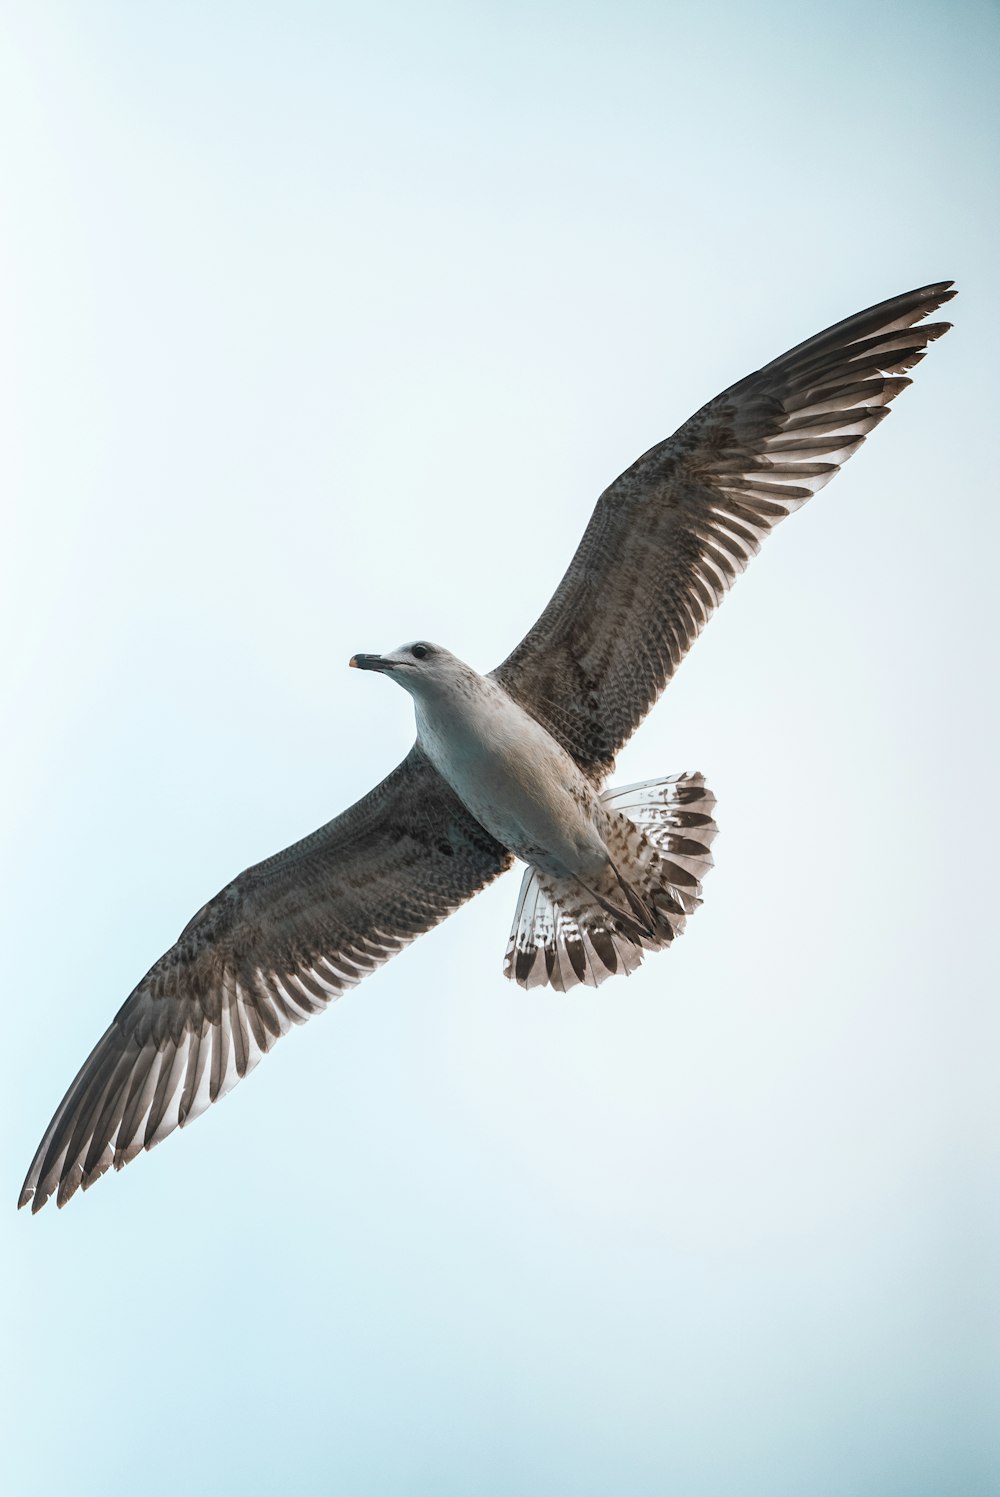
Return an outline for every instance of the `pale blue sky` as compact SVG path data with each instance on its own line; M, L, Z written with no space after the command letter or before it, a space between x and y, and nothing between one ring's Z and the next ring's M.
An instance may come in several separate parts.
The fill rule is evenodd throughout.
M6 1035L2 1059L3 1457L16 1496L290 1492L373 1497L983 1497L997 1489L996 1372L995 666L998 9L992 4L114 4L0 3L0 476L5 500L0 582ZM500 976L517 879L504 880L286 1043L221 1108L61 1212L14 1215L21 1175L64 1087L128 991L200 904L238 870L325 821L395 763L413 738L409 701L383 681L345 670L348 655L425 634L488 669L535 619L607 481L717 390L826 324L887 295L955 276L954 329L847 471L768 543L619 765L620 780L701 768L719 796L717 866L683 942L631 980L570 997L521 993Z

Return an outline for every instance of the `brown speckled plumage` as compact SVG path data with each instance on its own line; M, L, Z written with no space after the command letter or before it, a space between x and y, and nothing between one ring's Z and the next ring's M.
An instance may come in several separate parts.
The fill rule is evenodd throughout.
M949 324L920 321L955 294L945 281L884 302L801 344L707 403L669 439L650 449L603 493L557 592L525 639L493 674L504 690L558 741L594 785L601 786L618 751L650 708L729 586L773 527L828 480L886 414L889 402L910 382L905 375ZM478 823L416 746L391 775L348 811L297 844L241 874L202 909L129 997L73 1082L37 1149L18 1201L37 1210L55 1193L59 1206L113 1165L118 1168L226 1093L292 1024L304 1021L511 866L512 855ZM622 855L647 868L665 920L644 946L667 944L697 902L712 833L711 797L697 776L650 791L645 809L627 811L646 833L619 827ZM601 914L591 926L589 956L576 940L574 920L591 918L567 888L564 909L533 926L522 892L507 967L518 981L566 986L630 969L641 956Z
M612 913L600 906L574 879L550 877L530 866L525 870L505 960L505 974L527 990L544 984L563 992L579 984L596 987L613 975L636 971L647 951L661 950L682 933L688 916L700 905L701 881L712 866L711 846L717 831L712 812L716 799L696 773L605 790L600 797L611 822L606 839L616 867L628 870L631 883L657 915L657 928L648 936L630 939ZM608 879L604 892L613 898L616 892L613 879Z
M430 929L509 866L514 859L473 818L416 747L388 777L346 812L298 843L240 874L200 911L132 993L83 1066L47 1130L27 1176L19 1204L39 1209L55 1190L59 1206L114 1165L118 1168L197 1116L241 1079L289 1028L316 1013L425 930Z
M612 771L616 754L656 700L717 604L775 525L825 484L887 414L889 402L912 381L903 376L950 323L914 325L954 296L950 281L904 294L851 317L796 347L711 400L670 437L645 453L604 491L561 583L535 626L493 674L513 697L527 707L599 783Z

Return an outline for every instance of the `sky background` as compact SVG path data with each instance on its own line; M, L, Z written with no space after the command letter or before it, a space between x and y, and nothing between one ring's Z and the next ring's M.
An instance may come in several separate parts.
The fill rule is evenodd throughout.
M996 481L999 14L996 4L587 4L30 3L0 3L0 662L5 1040L2 1050L0 1483L18 1497L235 1492L450 1497L983 1497L998 1490L996 992ZM223 1106L60 1213L14 1214L20 1180L59 1097L126 994L204 900L236 873L345 808L404 755L413 735L410 701L383 680L345 669L349 655L425 635L488 670L528 628L553 589L605 483L717 391L801 339L878 299L948 276L960 282L950 333L846 472L770 539L619 764L619 782L699 768L718 795L721 832L704 904L675 950L596 992L523 994L500 975L518 879L510 875L283 1044Z

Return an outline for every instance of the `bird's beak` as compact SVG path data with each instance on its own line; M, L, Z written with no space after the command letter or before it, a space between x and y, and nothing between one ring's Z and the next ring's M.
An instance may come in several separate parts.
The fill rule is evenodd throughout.
M376 671L384 673L391 671L394 667L392 662L377 654L358 654L351 657L348 665L353 668Z

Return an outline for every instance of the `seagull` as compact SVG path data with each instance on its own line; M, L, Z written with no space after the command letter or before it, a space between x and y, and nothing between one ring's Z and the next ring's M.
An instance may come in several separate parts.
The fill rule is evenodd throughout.
M911 381L906 374L951 324L922 321L956 294L947 280L878 303L805 341L709 401L671 436L646 452L602 493L566 573L536 624L500 666L484 676L439 645L421 639L386 654L356 654L350 665L387 676L413 697L417 741L396 769L352 807L294 845L239 874L198 912L129 996L73 1081L40 1142L18 1200L36 1212L55 1194L59 1207L114 1166L117 1170L227 1094L291 1027L310 1018L520 860L526 865L506 955L504 974L523 987L596 985L671 944L700 902L701 881L711 865L714 798L700 774L681 774L609 790L616 755L655 702L718 603L776 524L826 484L888 412L889 404Z

